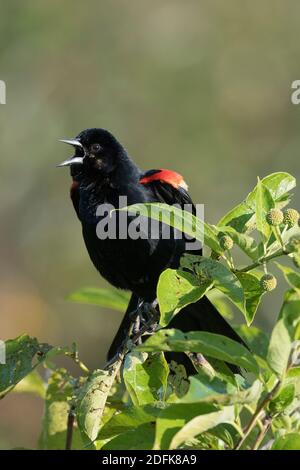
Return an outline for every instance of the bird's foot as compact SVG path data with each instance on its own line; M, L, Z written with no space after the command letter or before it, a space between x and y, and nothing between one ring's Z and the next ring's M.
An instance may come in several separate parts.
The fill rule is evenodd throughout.
M139 336L140 329L141 325L141 315L142 314L138 313L135 318L134 321L132 330L133 336L137 337L136 344L141 344L141 336Z
M135 344L141 344L142 340L141 339L142 335L146 334L150 334L156 330L159 317L158 304L157 300L153 301L155 302L150 303L142 301L139 304L138 308L131 314L131 318L133 323L132 330L132 339Z
M139 307L141 319L141 323L144 325L153 323L153 325L156 325L158 321L159 317L158 304L157 300L155 300L151 303L147 302L143 302Z
M113 363L120 359L123 355L125 350L128 352L136 345L142 344L142 336L145 334L150 334L156 331L159 319L158 303L156 299L153 303L149 303L142 301L139 304L137 309L130 313L131 325L131 330L127 333L127 337L122 344L113 358L108 361L105 366L105 369L109 368Z

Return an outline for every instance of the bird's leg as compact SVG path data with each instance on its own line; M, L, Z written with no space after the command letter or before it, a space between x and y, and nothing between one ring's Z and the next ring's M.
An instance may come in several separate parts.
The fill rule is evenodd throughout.
M137 314L134 321L132 331L132 333L134 337L137 336L137 339L136 344L141 344L141 336L139 336L140 329L141 323L141 314Z
M156 328L159 315L158 309L157 311L158 304L157 300L151 303L146 302L142 300L138 303L138 307L131 315L133 321L132 334L133 332L132 338L133 342L137 344L141 344L141 337L146 333L152 333Z
M144 324L148 324L152 322L153 322L153 326L156 325L157 321L159 317L158 306L158 302L156 299L151 303L147 302L143 302L140 307L142 323Z
M124 351L130 351L133 345L140 344L142 343L142 335L147 334L154 332L156 328L159 317L158 304L157 300L151 303L147 303L142 300L138 302L138 308L130 313L130 318L132 322L129 330L126 335L126 337L114 357L106 363L105 369L107 368L116 361L119 360L122 355L124 355Z

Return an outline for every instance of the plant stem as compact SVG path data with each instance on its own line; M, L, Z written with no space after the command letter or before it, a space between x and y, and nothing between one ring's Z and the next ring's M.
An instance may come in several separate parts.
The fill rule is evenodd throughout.
M260 450L270 450L273 444L274 440L273 438L269 440Z
M137 331L140 315L139 307L134 313L126 338L117 354L108 362L104 368L108 373L111 379L109 389L111 388L118 373L121 368L125 356L140 339L144 333L154 326L154 322L158 319L155 315L138 330ZM71 450L75 415L75 405L71 405L69 411L67 421L67 426L65 450ZM70 355L75 361L85 372L89 372L87 368L78 358L76 353ZM106 390L106 396L102 406L103 408L102 413L103 413L109 391Z
M233 271L235 269L234 264L233 258L231 253L229 249L228 251L228 256L230 264L230 267Z
M255 427L258 420L264 411L265 406L269 403L277 392L281 385L281 380L278 380L273 388L266 396L258 407L247 426L244 432L244 436L240 439L234 449L239 450L242 446L253 429Z
M66 353L66 355L72 359L81 369L81 370L87 374L91 373L90 372L87 366L79 359L78 355L78 351L76 350L71 352Z
M81 369L83 371L87 374L89 374L90 371L89 370L85 364L80 360L75 360L75 362Z
M284 244L280 230L278 226L275 226L274 229L275 229L274 232L275 230L275 235L279 241L279 242L281 245L282 249L284 249Z
M246 267L241 269L235 270L235 272L247 272L252 270L275 258L288 254L288 252L283 249L280 249L274 253L265 257L261 258L254 263Z
M263 428L258 435L252 448L252 450L257 450L262 442L270 427L272 422L272 418L269 416L264 419L264 424Z
M72 444L73 431L74 425L74 421L75 417L74 415L75 409L74 405L71 405L68 413L67 426L66 439L65 450L71 450Z
M256 424L260 416L264 411L264 409L277 393L280 388L282 384L283 379L278 379L273 388L266 396L257 409L246 429L243 436L240 440L235 448L237 450L239 450L252 430ZM264 421L265 427L261 431L258 436L254 444L253 450L255 450L259 447L271 424L272 420L271 416L265 416ZM293 355L291 352L285 373L286 374L293 365L294 363L293 359Z

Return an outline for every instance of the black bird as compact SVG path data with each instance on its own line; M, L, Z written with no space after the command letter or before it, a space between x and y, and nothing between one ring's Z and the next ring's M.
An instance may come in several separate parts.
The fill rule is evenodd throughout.
M167 170L151 170L143 174L129 156L126 150L109 131L98 128L83 130L75 139L62 141L74 146L75 154L58 166L70 166L72 179L71 196L76 213L82 225L83 236L90 257L95 267L104 278L115 287L131 291L132 295L126 312L108 353L108 359L112 358L121 346L132 321L130 314L135 311L141 302L153 303L156 298L156 289L159 276L168 267L177 268L181 257L186 251L186 240L176 238L173 230L169 239L164 239L160 236L156 239L147 237L135 239L116 237L101 239L97 233L97 226L104 216L96 213L98 207L106 203L118 209L120 196L127 196L126 204L161 202L171 205L176 204L190 204L194 207L183 178L177 173ZM241 343L241 339L205 296L199 301L184 308L168 326L178 328L184 332L201 330L221 334ZM188 372L192 372L191 363L183 353L173 356L187 367ZM117 215L117 227L121 223ZM232 370L237 371L235 367L231 366ZM129 223L134 219L130 217ZM201 250L195 253L201 254Z

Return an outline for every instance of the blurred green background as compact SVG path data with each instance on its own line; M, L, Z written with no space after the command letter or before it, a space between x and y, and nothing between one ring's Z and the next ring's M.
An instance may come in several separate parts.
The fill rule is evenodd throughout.
M255 186L256 178L279 170L287 171L299 178L300 108L291 104L291 82L300 78L299 61L300 48L299 33L300 3L295 0L254 0L250 2L205 0L198 1L94 0L73 0L42 2L37 0L11 1L0 4L0 78L7 84L7 105L0 105L1 251L0 294L0 339L11 338L25 332L56 345L77 342L82 359L91 367L102 367L105 353L120 319L119 313L95 307L68 303L64 300L69 293L83 286L106 286L89 261L82 239L80 227L68 197L70 179L67 169L58 169L54 166L69 155L67 148L58 143L59 138L72 137L86 127L106 127L119 138L142 169L168 167L184 174L194 201L205 204L206 221L214 223ZM39 432L42 404L39 400L25 395L10 395L0 405L0 448L34 446ZM282 293L280 288L276 294L266 297L257 318L268 328L274 322ZM299 191L296 192L295 206L299 208Z

